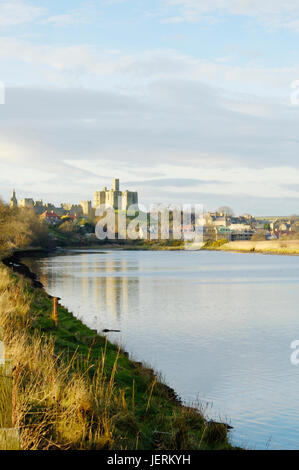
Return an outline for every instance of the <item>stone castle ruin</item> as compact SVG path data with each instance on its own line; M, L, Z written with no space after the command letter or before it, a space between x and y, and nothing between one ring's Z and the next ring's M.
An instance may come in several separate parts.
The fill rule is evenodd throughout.
M127 210L129 206L134 204L138 204L138 193L129 191L128 190L124 191L120 191L119 179L113 179L113 188L108 190L106 187L101 191L96 191L94 194L94 207L95 209L99 206L103 204L109 205L113 207L113 209L118 210Z
M96 208L101 204L111 205L115 210L127 210L130 205L134 204L138 204L138 193L129 191L127 190L122 192L119 188L119 179L113 179L113 188L108 190L106 187L101 191L96 191L94 194L94 206L92 206L92 200L82 201L78 204L61 203L58 207L50 203L45 203L41 200L35 201L31 198L24 198L19 200L17 199L15 189L10 200L10 207L13 208L19 207L32 209L39 215L46 213L54 213L60 217L66 215L81 217L94 217Z

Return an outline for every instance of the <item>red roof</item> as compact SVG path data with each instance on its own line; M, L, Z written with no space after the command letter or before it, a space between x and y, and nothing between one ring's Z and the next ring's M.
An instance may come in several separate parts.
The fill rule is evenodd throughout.
M54 211L48 212L50 211L45 211L41 216L41 217L46 218L60 218Z

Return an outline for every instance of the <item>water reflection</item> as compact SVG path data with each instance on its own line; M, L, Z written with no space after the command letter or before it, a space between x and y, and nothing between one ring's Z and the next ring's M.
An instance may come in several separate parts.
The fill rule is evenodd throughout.
M138 252L110 251L95 253L78 251L70 254L27 261L50 293L61 297L65 305L83 319L87 325L100 331L105 328L122 330L120 334L108 335L111 339L123 342L127 350L140 360L144 360L162 372L168 383L175 388L186 401L193 401L199 396L201 400L214 403L210 413L213 417L224 417L231 421L236 430L234 436L236 442L250 447L265 448L270 438L270 448L299 448L299 369L290 364L290 342L299 337L299 319L297 311L299 300L299 257L288 257L198 252Z
M92 326L100 328L101 324L99 313L103 311L120 322L121 317L127 318L129 310L129 304L135 302L139 302L139 280L138 275L130 280L123 274L131 270L137 271L141 268L136 264L132 267L127 259L118 260L107 257L100 260L98 257L91 258L88 253L88 260L83 253L77 255L79 258L72 256L59 256L54 258L50 257L38 259L25 258L23 261L30 266L32 270L38 274L39 279L45 287L49 293L55 293L58 283L63 294L75 298L88 299L88 304L92 306L93 312L97 312L97 315L93 316L94 321Z

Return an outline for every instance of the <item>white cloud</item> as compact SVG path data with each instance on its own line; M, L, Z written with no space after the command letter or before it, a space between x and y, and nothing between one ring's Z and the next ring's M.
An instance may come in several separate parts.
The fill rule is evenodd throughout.
M22 0L0 0L0 26L4 27L15 26L24 23L30 23L36 21L41 24L48 24L54 26L69 26L81 23L89 23L95 20L98 14L102 14L94 0L85 1L82 5L75 9L59 14L50 15L48 9L41 6L35 6Z
M46 9L42 7L38 7L28 4L21 0L9 0L5 1L0 1L0 27L15 26L24 23L29 23L34 21L46 13Z
M89 85L91 78L106 78L106 86L120 86L124 89L133 90L137 93L154 80L161 79L186 79L196 82L204 83L239 93L246 92L263 96L277 96L289 103L291 90L290 86L293 81L299 78L299 63L288 67L260 67L248 65L243 66L231 65L224 62L203 60L172 50L165 50L145 51L139 54L131 55L122 54L118 51L105 51L87 44L64 46L52 46L37 44L32 44L23 40L7 37L0 37L0 57L2 61L14 59L22 63L32 65L35 73L39 71L42 75L43 82L53 85L57 78L57 84L64 83L70 85L80 77ZM4 75L1 80L6 80Z
M299 178L297 151L297 121L299 109L289 105L292 80L299 79L299 64L287 67L238 66L219 61L205 60L173 50L150 50L132 54L125 54L118 50L106 50L86 44L75 44L67 46L48 45L9 37L0 37L0 59L4 73L11 68L16 81L24 82L23 70L29 72L32 89L7 89L7 104L0 109L0 150L1 174L6 175L5 185L0 177L2 188L15 185L27 195L33 190L33 197L45 197L46 193L58 202L61 198L58 191L73 202L92 197L93 190L110 182L112 177L118 175L124 181L136 182L141 198L152 196L152 187L141 184L143 175L161 180L157 197L167 201L168 196L196 197L199 192L215 205L231 204L229 197L241 206L239 195L244 195L243 210L251 210L267 198L274 206L280 198L293 198L293 208L298 203L299 193L294 186ZM214 18L216 7L231 13L258 17L262 22L267 10L255 2L236 2L220 1L200 2L177 0L171 4L180 8L183 15L188 14L193 20L202 16ZM85 19L72 10L61 15L51 16L38 21L58 26L68 26ZM190 176L206 182L197 189L188 184ZM175 178L186 178L186 186L176 186ZM82 89L72 89L79 77ZM274 10L275 18L281 20L281 10ZM63 84L66 88L53 90L53 85ZM44 90L32 86L42 83ZM253 207L246 207L254 197ZM267 212L264 205L258 211Z
M299 200L299 193L295 186L299 177L296 134L297 122L288 107L266 101L262 103L249 96L227 97L221 92L205 85L184 80L163 80L150 84L142 96L128 93L64 89L66 90L7 89L7 102L0 116L0 172L7 177L1 188L17 186L19 194L47 198L57 202L62 198L75 201L92 197L92 192L97 188L109 184L113 176L119 176L123 182L130 181L130 188L139 190L141 200L150 204L153 193L163 202L197 201L206 203L211 208L227 203L242 211L268 212L263 200L272 200L273 207L284 198L293 198L292 212ZM189 183L190 176L204 182L196 187ZM143 184L141 180L150 178L157 181L152 184ZM255 198L255 202L250 202L250 198ZM181 179L186 178L184 186Z
M274 29L283 28L287 28L297 32L299 29L298 21L296 18L299 14L299 0L231 0L164 0L165 4L171 7L180 7L180 14L166 17L163 21L176 23L181 22L195 22L214 18L217 22L217 14L225 14L249 16L255 18L266 26Z
M46 19L42 21L42 24L51 24L55 26L66 26L73 25L75 24L88 22L85 18L81 18L77 15L71 13L67 13L65 14L51 16Z
M118 4L125 3L126 3L130 0L103 0L103 3L109 5Z
M97 21L97 19L102 13L97 4L94 0L86 0L79 7L65 12L66 13L56 15L52 15L41 21L42 24L48 24L59 27L70 26L80 24L88 24Z
M0 37L0 59L6 59L13 58L25 63L29 63L33 65L40 66L46 65L53 69L66 72L76 72L80 71L84 72L88 70L93 62L94 58L92 50L89 46L79 45L59 47L44 45L34 45L24 41L9 37Z

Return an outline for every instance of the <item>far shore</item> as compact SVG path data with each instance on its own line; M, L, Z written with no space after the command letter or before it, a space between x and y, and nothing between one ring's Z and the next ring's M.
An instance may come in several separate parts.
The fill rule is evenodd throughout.
M244 253L253 253L275 255L282 255L299 256L299 240L268 240L266 241L235 241L222 244L215 247L198 244L198 247L193 244L188 245L188 244L175 245L151 244L144 243L136 244L104 244L96 247L98 248L107 249L131 250L160 251L168 251L193 250L197 251L201 250L210 251L220 251Z
M236 241L224 243L213 242L202 246L193 244L190 245L178 244L173 245L169 244L150 244L144 243L128 244L108 243L85 246L86 245L71 245L47 249L40 247L30 247L12 250L20 256L35 256L40 253L49 254L61 251L62 253L69 250L99 250L104 249L136 251L171 251L194 250L231 252L242 253L250 253L274 255L280 255L299 256L299 240L269 240L267 241ZM2 254L1 258L8 256L13 253L8 252Z
M299 255L299 240L270 240L266 241L237 241L229 242L217 247L209 247L203 248L204 250L215 251L222 251L244 253L253 253L279 255L290 255L295 256Z

